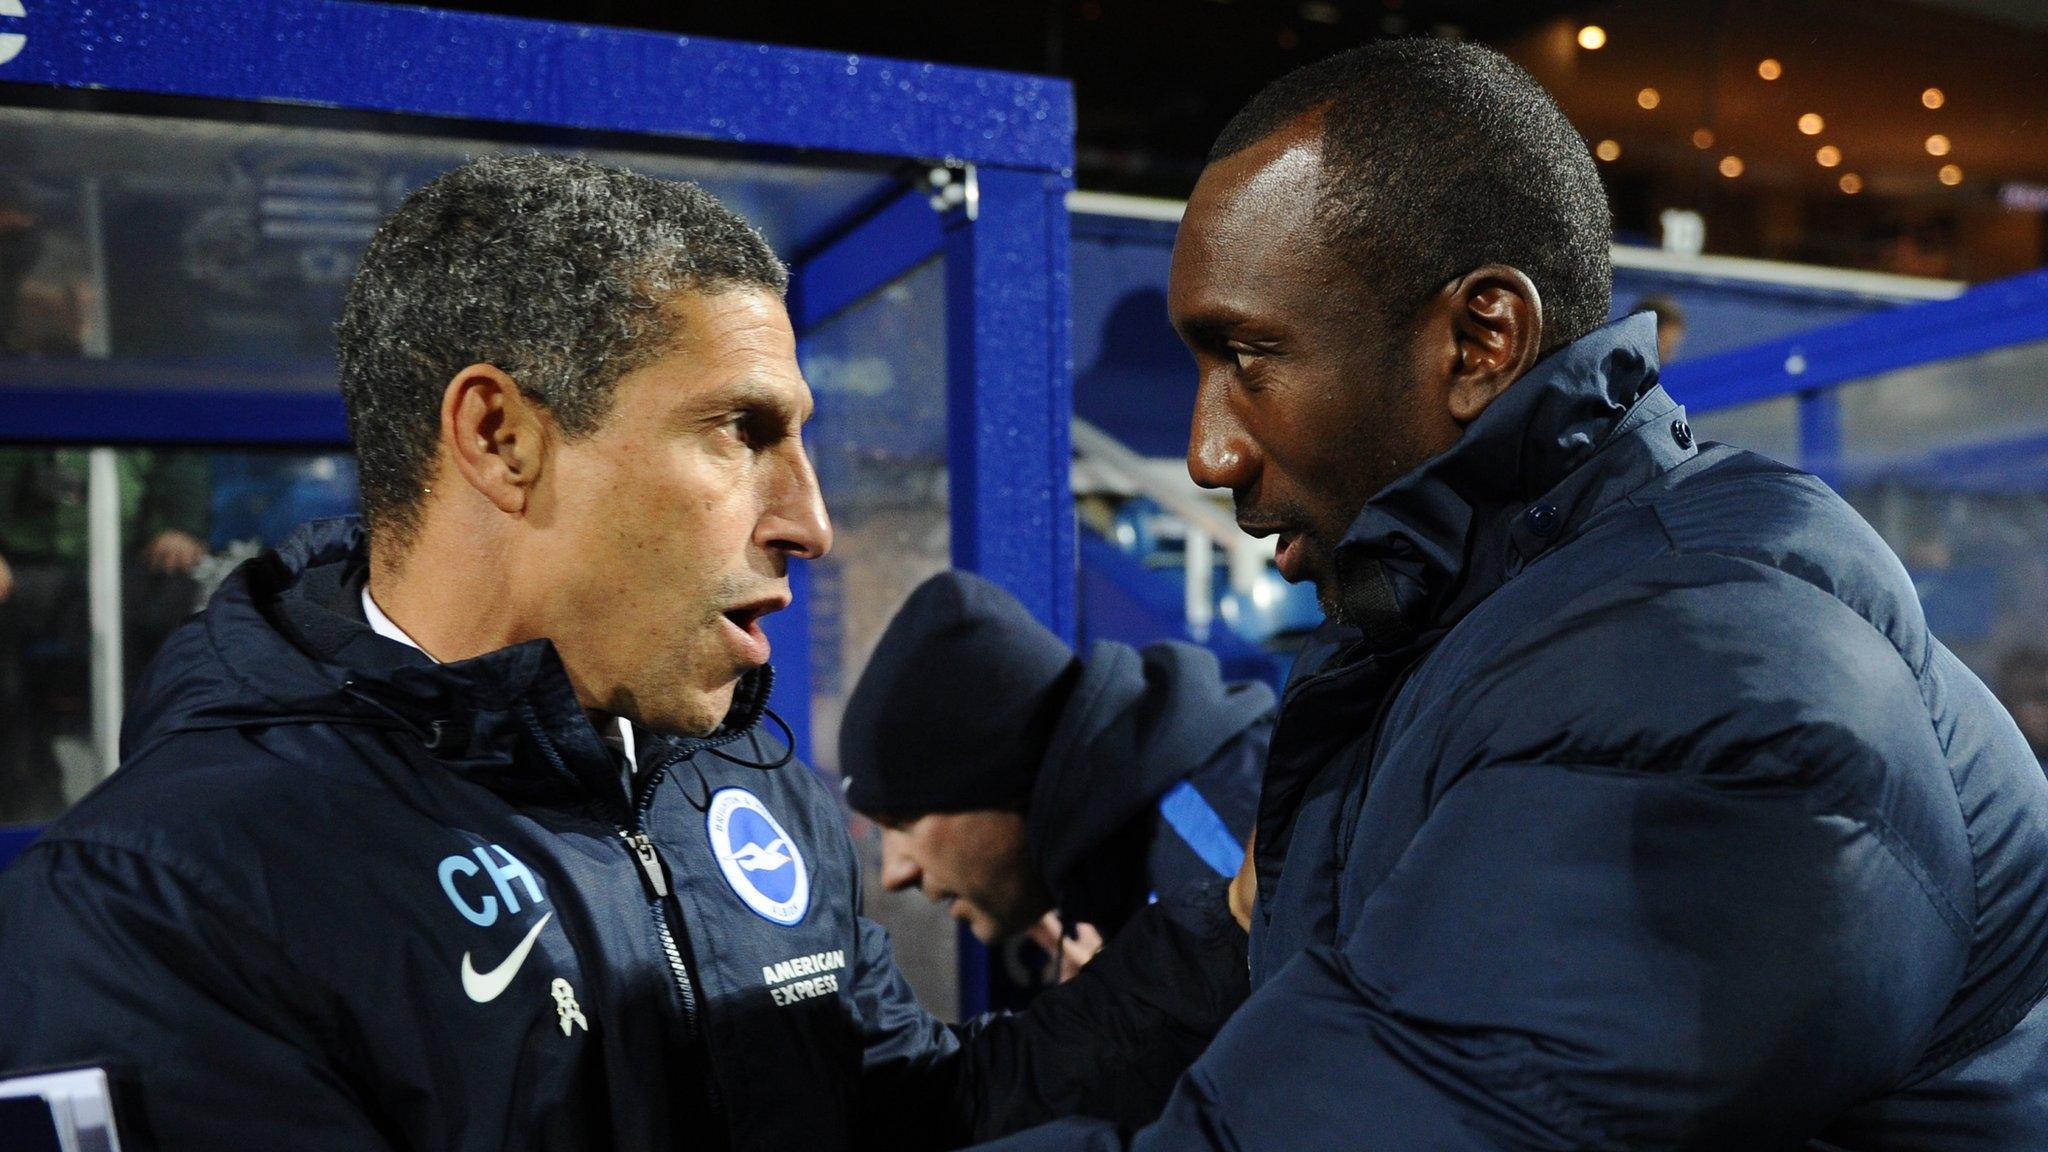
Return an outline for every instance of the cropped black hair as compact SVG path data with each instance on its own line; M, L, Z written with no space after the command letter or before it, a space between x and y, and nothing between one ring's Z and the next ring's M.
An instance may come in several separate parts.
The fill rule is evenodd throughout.
M1447 282L1486 263L1506 264L1528 275L1542 297L1546 351L1577 339L1605 321L1611 302L1611 213L1599 175L1583 139L1546 91L1523 69L1487 47L1427 38L1375 42L1302 67L1267 86L1226 126L1210 152L1210 163L1243 151L1307 114L1320 113L1323 182L1319 214L1328 242L1388 300L1390 322L1403 320Z

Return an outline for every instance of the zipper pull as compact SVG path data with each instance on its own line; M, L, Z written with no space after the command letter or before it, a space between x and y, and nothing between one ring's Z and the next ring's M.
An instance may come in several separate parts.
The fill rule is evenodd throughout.
M654 896L665 897L670 894L664 875L661 862L651 838L644 833L629 833L622 830L620 834L638 860Z

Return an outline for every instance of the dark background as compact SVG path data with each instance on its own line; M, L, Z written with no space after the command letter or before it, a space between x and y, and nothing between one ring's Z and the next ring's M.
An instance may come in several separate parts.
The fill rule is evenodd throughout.
M2048 263L2048 234L2038 202L2048 201L2048 0L1620 0L1608 3L1459 0L1037 0L1011 3L898 0L850 6L788 0L597 0L580 4L527 0L452 0L447 7L1060 75L1075 82L1079 115L1078 184L1089 190L1184 198L1215 132L1261 85L1296 66L1377 37L1425 35L1473 38L1507 52L1549 85L1591 143L1611 139L1619 155L1604 165L1623 239L1656 244L1666 208L1702 213L1707 251L1980 281ZM1578 32L1592 22L1608 34L1597 52L1578 47ZM1806 111L1823 116L1827 130L1810 137L1796 127ZM1938 131L1953 142L1947 156L1929 156L1925 139ZM1843 162L1823 169L1814 154L1825 143L1839 148ZM1942 88L1945 106L1931 111L1920 100L1926 87ZM1780 78L1765 82L1756 68L1767 57L1781 62ZM1739 177L1720 174L1727 156L1742 161ZM1637 94L1655 87L1658 106L1643 109ZM1961 179L1944 185L1939 169L1954 163ZM1700 129L1713 133L1712 147L1693 146ZM1861 185L1851 194L1840 183L1850 171Z

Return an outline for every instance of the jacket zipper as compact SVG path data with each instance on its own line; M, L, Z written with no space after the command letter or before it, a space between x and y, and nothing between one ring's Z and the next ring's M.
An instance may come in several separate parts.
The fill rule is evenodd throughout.
M667 912L667 902L671 893L663 875L661 862L651 838L643 831L632 831L622 826L618 832L640 865L649 893L649 907L657 938L667 961L681 1003L686 1043L698 1046L704 1057L702 1082L708 1106L714 1116L722 1114L722 1102L709 1052L708 1040L701 1033L694 985ZM649 778L649 789L660 782L658 774Z
M617 833L636 862L647 892L651 917L681 1003L686 1041L700 1046L704 1057L703 1082L708 1105L714 1117L722 1115L722 1102L706 1037L702 1035L695 989L682 948L668 916L667 904L672 895L656 845L643 829L657 790L671 767L704 748L716 747L736 739L740 733L733 733L720 740L690 740L636 780L629 823L616 826ZM530 733L557 770L572 776L530 706L522 710Z
M671 767L700 750L726 741L689 741L655 765L636 784L631 823L617 830L638 863L648 892L649 906L658 941L667 960L682 1006L686 1041L698 1046L703 1056L703 1087L712 1115L722 1115L723 1107L707 1035L703 1035L695 990L681 942L669 918L668 903L674 897L665 875L658 849L644 829L656 792Z

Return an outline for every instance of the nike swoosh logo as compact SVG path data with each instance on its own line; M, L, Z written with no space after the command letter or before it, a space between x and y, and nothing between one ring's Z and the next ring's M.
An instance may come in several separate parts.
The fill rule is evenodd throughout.
M463 987L469 998L478 1003L488 1003L500 995L516 976L544 927L552 916L551 911L541 919L502 963L487 973L479 973L474 967L470 952L464 951L461 973Z

